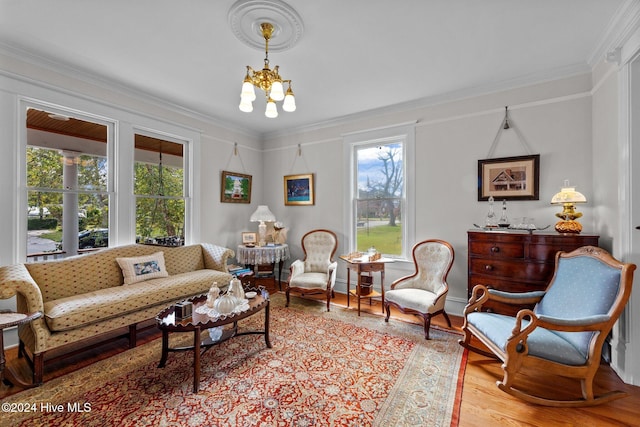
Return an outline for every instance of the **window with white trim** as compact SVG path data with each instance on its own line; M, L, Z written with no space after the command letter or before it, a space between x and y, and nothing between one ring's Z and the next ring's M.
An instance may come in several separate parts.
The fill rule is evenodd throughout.
M19 194L18 201L21 218L19 232L27 235L17 246L19 259L25 256L29 262L65 257L133 241L170 246L181 246L193 236L194 221L189 217L194 211L189 193L193 184L189 157L194 149L195 133L186 131L190 138L182 138L179 133L146 130L126 126L118 127L117 120L52 105L26 101L24 105L24 113L20 115L25 136L20 151L20 178L24 191ZM119 170L116 181L114 170Z
M72 117L53 111L29 107L26 114L27 141L26 152L26 171L27 258L31 260L46 259L74 255L83 250L91 250L108 246L110 184L109 163L109 125L80 116Z
M166 138L162 138L136 133L135 138L134 192L136 197L136 232L142 242L170 246L179 246L184 245L185 237L185 188L184 161L186 148L185 143L170 141Z
M409 197L411 186L407 178L413 176L413 163L407 160L412 158L414 139L414 130L412 125L385 129L346 136L345 141L349 149L349 172L351 176L351 184L348 218L351 251L366 252L372 247L385 256L395 258L407 258L410 251L410 238L413 234L413 200Z

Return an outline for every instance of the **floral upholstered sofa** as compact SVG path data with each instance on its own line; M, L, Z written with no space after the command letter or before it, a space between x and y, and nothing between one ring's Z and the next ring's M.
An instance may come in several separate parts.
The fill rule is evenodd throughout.
M42 312L43 316L29 324L19 326L20 354L28 357L32 363L34 384L42 384L46 352L102 335L106 338L128 330L130 348L135 347L137 324L154 318L160 310L177 301L206 292L215 281L221 287L227 286L232 277L227 270L227 259L234 256L233 250L211 244L201 244L179 247L161 247L136 244L106 249L88 254L54 261L13 265L0 267L0 298L6 299L16 295L18 312Z

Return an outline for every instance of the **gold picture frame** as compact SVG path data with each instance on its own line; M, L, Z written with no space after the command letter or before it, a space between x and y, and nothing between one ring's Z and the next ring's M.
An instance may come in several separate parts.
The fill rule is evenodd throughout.
M249 204L251 201L251 194L252 176L250 175L239 173L226 171L222 171L221 180L221 202L226 203L245 203Z
M286 206L299 205L315 205L314 192L314 174L299 174L297 175L290 175L284 176L284 202Z
M478 201L485 201L492 197L497 200L539 200L539 181L540 155L532 155L478 160Z

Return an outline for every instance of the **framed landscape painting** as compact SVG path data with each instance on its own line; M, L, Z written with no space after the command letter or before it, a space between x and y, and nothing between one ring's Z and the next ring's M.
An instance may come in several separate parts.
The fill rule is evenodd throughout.
M285 205L314 205L314 183L313 174L301 174L297 175L292 175L284 176L284 197Z
M491 196L496 200L539 200L539 177L540 155L534 155L478 160L478 201L486 201Z
M251 203L251 192L252 176L244 174L226 171L222 171L221 184L221 202L228 203Z

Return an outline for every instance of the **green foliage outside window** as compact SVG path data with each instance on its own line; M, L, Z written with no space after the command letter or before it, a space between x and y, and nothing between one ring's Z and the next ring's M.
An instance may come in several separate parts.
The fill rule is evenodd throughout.
M185 204L183 196L184 175L182 168L137 162L135 166L135 178L134 191L137 196L136 209L136 234L143 237L143 241L155 241L159 238L175 237L184 238L184 222Z

